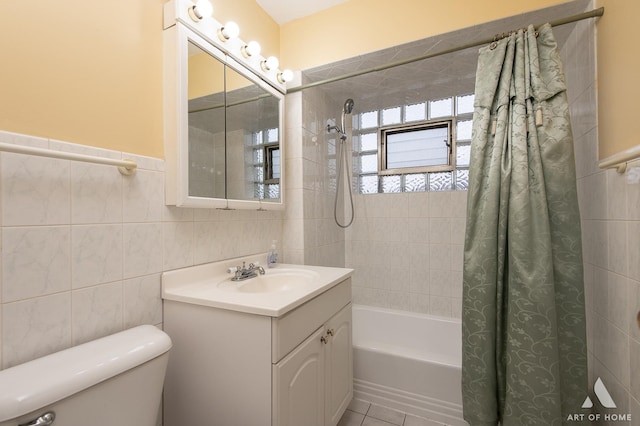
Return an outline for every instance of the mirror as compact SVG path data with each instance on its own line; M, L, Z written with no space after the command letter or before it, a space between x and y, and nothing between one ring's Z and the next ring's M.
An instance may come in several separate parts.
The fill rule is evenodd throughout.
M279 185L280 166L279 151L279 110L278 99L227 66L226 106L227 142L227 198L243 200L278 200L280 196Z
M226 198L225 147L225 65L189 40L188 47L188 158L189 177L188 192L189 196L211 198Z
M167 177L166 202L177 206L196 207L283 209L282 168L282 119L284 96L238 62L186 28L176 24L173 28L176 36L165 35L165 76L174 74L177 89L166 90L176 106L165 102L165 144ZM176 64L171 62L171 52L175 53ZM170 84L166 77L165 87Z

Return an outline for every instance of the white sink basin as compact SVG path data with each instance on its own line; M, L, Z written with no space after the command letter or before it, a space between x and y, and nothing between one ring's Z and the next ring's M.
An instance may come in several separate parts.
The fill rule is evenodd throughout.
M230 291L236 291L242 293L261 293L280 292L294 290L298 290L303 287L311 285L318 276L316 272L290 268L288 269L275 269L273 270L267 269L265 275L262 275L242 281L232 281L230 277L218 284L218 287Z
M186 268L164 272L162 276L162 296L165 301L172 301L226 309L249 313L279 317L346 279L352 274L353 269L287 264L279 264L272 268L265 268L265 274L242 281L231 281L232 275L228 270L234 270L238 265L254 263L258 264L266 258L266 253L194 266Z

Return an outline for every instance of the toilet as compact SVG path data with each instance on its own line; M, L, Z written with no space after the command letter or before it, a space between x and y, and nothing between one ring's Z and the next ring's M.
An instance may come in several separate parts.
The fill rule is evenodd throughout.
M80 345L16 366L0 371L0 426L156 426L171 341L168 335L154 326L143 325Z

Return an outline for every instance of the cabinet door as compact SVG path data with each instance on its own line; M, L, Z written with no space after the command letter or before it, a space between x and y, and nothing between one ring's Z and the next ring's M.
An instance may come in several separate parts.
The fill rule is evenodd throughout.
M273 366L273 426L324 426L325 372L325 341L325 330L323 326L315 332L306 340L279 362Z
M352 336L352 319L351 302L349 304L328 321L325 329L328 339L328 343L326 347L326 378L325 425L336 426L351 400L353 395Z

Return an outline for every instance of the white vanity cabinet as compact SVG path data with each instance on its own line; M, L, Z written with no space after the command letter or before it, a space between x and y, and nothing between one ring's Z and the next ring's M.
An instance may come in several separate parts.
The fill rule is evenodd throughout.
M284 426L311 425L322 426L336 426L351 399L353 389L352 371L351 304L348 304L322 327L317 330L289 354L273 366L273 425Z
M335 426L352 398L353 390L351 318L351 280L349 273L336 284L279 316L250 313L175 300L164 299L164 329L171 336L173 343L165 384L164 401L164 426L200 425L215 426Z

